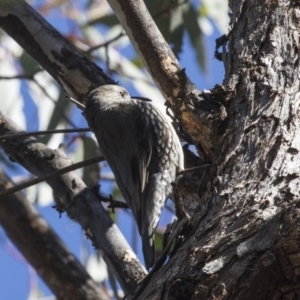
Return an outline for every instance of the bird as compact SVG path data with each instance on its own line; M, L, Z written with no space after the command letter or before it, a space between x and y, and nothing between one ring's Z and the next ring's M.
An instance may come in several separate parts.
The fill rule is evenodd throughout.
M100 149L115 177L116 182L128 206L131 210L135 219L142 241L142 249L147 270L151 269L155 262L154 236L166 199L172 195L173 189L173 184L176 180L176 174L184 169L184 157L180 140L170 120L158 108L154 106L148 98L130 96L127 90L119 85L103 85L93 90L88 96L83 113L91 130L95 135Z

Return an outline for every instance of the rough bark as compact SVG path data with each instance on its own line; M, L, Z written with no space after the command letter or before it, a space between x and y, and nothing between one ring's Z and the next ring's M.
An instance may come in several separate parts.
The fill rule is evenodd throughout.
M59 211L66 211L70 217L79 223L85 231L87 236L91 239L95 247L102 250L104 254L104 259L112 266L123 289L127 292L133 291L146 273L145 268L141 265L133 251L117 227L113 222L93 192L85 185L80 177L74 172L69 173L49 180L48 184L52 187ZM71 162L61 149L53 150L38 142L32 138L20 138L12 140L3 141L1 145L9 157L14 161L19 163L29 171L37 176L50 173L71 164ZM17 125L0 113L0 135L16 134L20 132Z
M97 285L91 278L76 258L65 246L49 225L28 201L23 194L19 192L0 199L0 223L3 228L10 239L22 252L25 257L31 264L53 292L58 299L67 299L106 300L110 299ZM0 190L7 189L13 185L6 175L0 171Z
M213 180L207 182L207 189L202 196L203 203L202 210L193 216L182 243L167 263L157 272L138 299L300 299L299 263L300 251L299 170L300 151L299 129L299 84L299 36L300 14L299 5L290 1L229 1L232 12L231 30L228 35L227 53L223 53L226 76L224 82L224 89L230 97L227 101L227 126L224 134L219 136L216 154L219 164Z

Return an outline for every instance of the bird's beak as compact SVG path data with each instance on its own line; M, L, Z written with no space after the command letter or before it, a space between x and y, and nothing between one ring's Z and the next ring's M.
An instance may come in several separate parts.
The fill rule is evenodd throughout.
M149 99L144 97L135 96L131 96L132 99L136 99L147 102L151 102L153 101Z

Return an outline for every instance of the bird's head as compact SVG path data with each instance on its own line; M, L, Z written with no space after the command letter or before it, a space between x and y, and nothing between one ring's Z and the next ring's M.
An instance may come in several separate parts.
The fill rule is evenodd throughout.
M92 91L89 95L87 100L87 104L90 102L108 101L109 102L125 100L130 100L130 95L127 90L122 87L115 85L102 85Z
M130 96L130 95L126 89L120 86L114 85L103 85L91 91L85 104L89 104L91 106L100 102L105 103L110 103L114 101L120 101L125 100L136 99L147 102L151 102L151 100L147 98L138 96ZM84 111L86 105L83 104L78 101L67 95L66 94L66 98L77 105L78 108Z
M130 96L130 95L126 89L120 86L116 85L102 85L92 91L89 95L86 103L93 102L105 101L109 102L125 100L136 99L144 101L151 101L150 99L142 97L134 96Z

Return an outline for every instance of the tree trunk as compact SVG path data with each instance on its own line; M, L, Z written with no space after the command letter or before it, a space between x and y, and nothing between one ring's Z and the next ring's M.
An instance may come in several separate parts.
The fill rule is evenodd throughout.
M168 263L157 272L138 299L300 299L299 253L300 221L299 207L299 163L300 158L299 117L299 30L300 14L299 5L291 1L230 1L231 15L231 29L227 37L227 52L222 55L226 72L223 89L218 87L212 91L214 96L218 98L220 89L227 95L224 104L227 108L226 128L224 132L219 132L219 142L215 145L216 153L214 158L219 164L211 181L206 182L207 190L203 193L201 210L193 215L183 243L179 247Z

